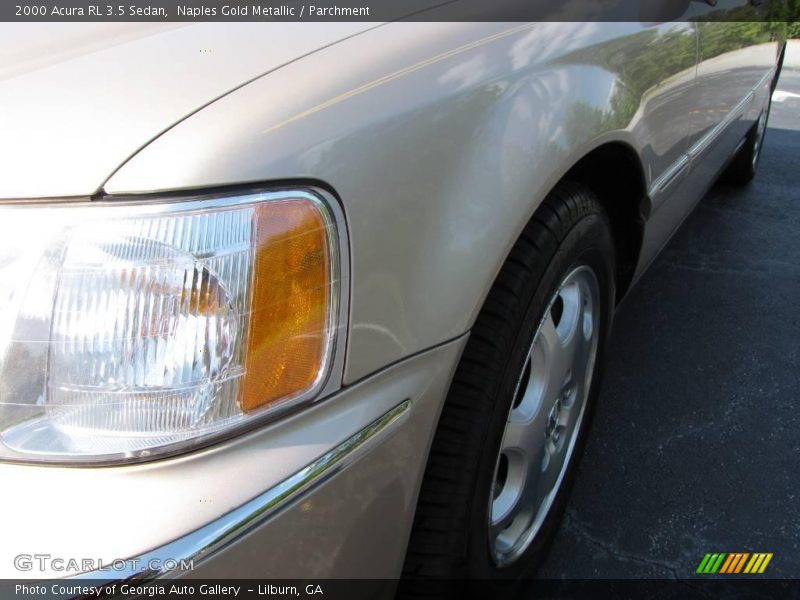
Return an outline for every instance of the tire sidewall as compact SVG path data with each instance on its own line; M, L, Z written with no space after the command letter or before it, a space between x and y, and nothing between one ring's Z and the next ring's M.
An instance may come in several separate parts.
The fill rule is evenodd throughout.
M530 574L540 559L559 523L579 461L599 387L601 369L612 318L615 294L614 283L614 248L607 219L600 213L590 213L579 220L566 235L554 254L539 281L527 282L523 296L521 326L506 358L503 373L500 378L475 483L468 540L468 571L473 577L512 579ZM498 568L490 555L488 533L489 494L493 482L498 454L519 376L524 366L530 346L543 315L563 278L574 269L581 266L588 266L597 278L600 294L600 325L598 346L594 364L594 370L584 412L568 467L550 511L533 541L524 553L511 565Z

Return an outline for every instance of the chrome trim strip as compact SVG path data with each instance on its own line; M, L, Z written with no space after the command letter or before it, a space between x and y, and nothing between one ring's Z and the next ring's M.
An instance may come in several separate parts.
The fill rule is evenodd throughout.
M689 166L689 157L685 154L680 156L678 160L667 168L658 179L655 180L651 186L649 194L652 199L654 195L662 193L669 185L672 182Z
M410 400L405 400L379 418L302 469L243 505L199 529L165 545L125 561L126 568L108 568L78 574L68 578L74 580L91 579L111 582L122 581L146 581L169 575L178 575L185 572L180 569L180 563L192 561L195 566L258 526L287 504L321 485L356 460L361 449L405 415L410 405ZM178 564L178 568L168 569L171 560ZM150 568L155 564L160 564L161 568Z

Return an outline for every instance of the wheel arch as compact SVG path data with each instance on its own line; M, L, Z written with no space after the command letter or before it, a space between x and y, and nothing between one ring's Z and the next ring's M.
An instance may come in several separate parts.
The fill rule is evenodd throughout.
M594 193L607 213L611 224L616 256L616 299L617 305L630 288L635 277L644 238L646 218L649 213L649 197L647 193L647 182L642 162L635 148L621 139L606 139L602 142L579 151L561 172L556 173L530 208L530 213L519 222L519 230L509 242L508 248L498 261L494 275L487 285L485 293L476 306L470 322L474 322L498 276L529 220L535 217L545 198L563 181L570 181L584 185Z
M644 171L639 156L631 146L623 142L615 141L600 145L583 156L567 171L563 178L583 184L594 192L607 212L611 223L617 257L617 302L625 295L633 281L643 243L647 194Z

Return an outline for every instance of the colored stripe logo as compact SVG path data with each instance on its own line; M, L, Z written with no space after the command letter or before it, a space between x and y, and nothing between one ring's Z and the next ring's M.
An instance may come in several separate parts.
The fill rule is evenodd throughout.
M762 574L766 569L773 556L773 553L707 553L697 568L696 574Z

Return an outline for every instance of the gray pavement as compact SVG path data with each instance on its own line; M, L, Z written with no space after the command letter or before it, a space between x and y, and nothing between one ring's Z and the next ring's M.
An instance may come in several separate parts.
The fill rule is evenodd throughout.
M706 552L773 552L767 576L800 578L800 202L800 96L800 69L786 68L777 89L787 93L774 106L757 179L744 190L717 185L710 191L620 307L615 325L604 387L565 519L539 576L558 578L658 578L691 577Z

